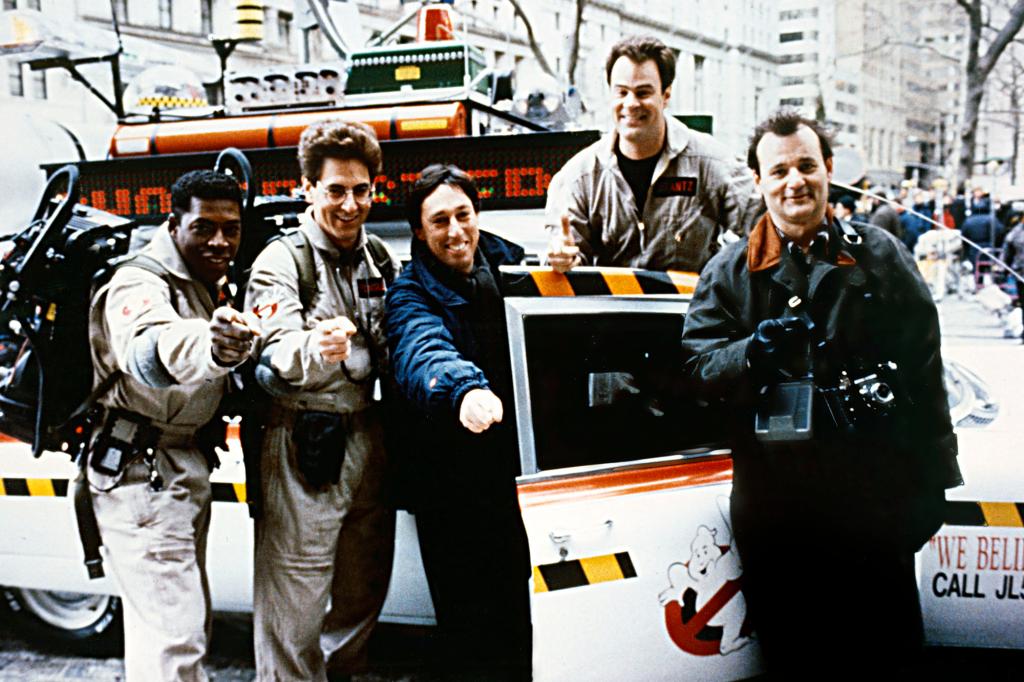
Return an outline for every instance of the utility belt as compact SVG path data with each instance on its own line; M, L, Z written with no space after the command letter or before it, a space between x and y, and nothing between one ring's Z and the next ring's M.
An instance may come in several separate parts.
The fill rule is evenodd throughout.
M156 491L163 487L155 470L155 450L168 448L191 449L200 448L203 427L160 422L123 408L106 408L99 423L99 429L88 450L89 464L96 472L109 476L120 476L133 461L141 457L150 467L150 484Z
M320 492L339 483L344 462L348 435L353 429L353 423L356 413L341 410L340 402L332 395L307 394L291 396L287 399L276 399L269 422L270 427L282 427L291 433L291 440L295 448L295 462L302 479L311 488Z

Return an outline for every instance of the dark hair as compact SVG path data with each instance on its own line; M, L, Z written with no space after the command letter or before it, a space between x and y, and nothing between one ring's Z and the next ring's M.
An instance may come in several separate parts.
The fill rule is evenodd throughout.
M836 204L840 204L847 210L851 212L856 212L856 202L853 196L848 195L844 195L837 198Z
M833 157L831 135L822 124L815 120L804 117L794 109L783 108L777 110L755 128L750 140L747 152L747 166L760 175L760 169L756 152L758 144L764 136L769 133L782 137L795 134L801 125L811 129L817 135L821 148L823 160L827 160Z
M421 210L423 202L442 184L447 184L461 189L469 199L475 211L479 213L480 209L479 193L471 176L456 166L448 164L431 164L423 169L411 189L406 200L406 215L413 232L422 227L421 218Z
M185 173L176 180L171 189L171 208L176 218L180 221L185 213L191 209L191 201L193 197L206 200L224 199L233 201L237 203L241 213L242 205L242 196L239 184L233 177L211 170L196 170Z
M615 62L621 57L625 56L635 63L639 64L652 59L657 67L661 81L661 90L663 91L672 85L675 77L676 59L675 53L660 40L652 36L631 36L621 40L613 45L606 60L606 80L610 85L611 73Z
M314 123L307 127L300 136L298 147L298 157L302 175L313 184L319 180L325 158L332 158L344 160L351 159L362 162L367 168L372 180L381 170L382 166L380 145L372 128L360 122L346 122L338 120L327 120Z

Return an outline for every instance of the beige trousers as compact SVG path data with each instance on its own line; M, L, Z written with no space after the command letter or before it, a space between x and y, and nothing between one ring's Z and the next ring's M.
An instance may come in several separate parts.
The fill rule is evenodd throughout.
M264 446L262 465L263 516L256 524L254 595L254 621L257 680L326 680L326 670L348 673L365 667L367 640L378 618L386 596L392 564L395 522L393 511L383 504L381 488L385 463L380 425L369 410L351 415L340 482L320 492L307 487L297 470L291 434L294 413L278 412L272 416Z
M193 450L172 448L157 451L157 465L165 483L161 492L149 489L146 464L138 460L130 464L121 483L106 493L96 489L110 479L89 474L94 483L93 494L95 512L105 550L105 563L120 585L124 614L126 679L131 682L184 681L207 681L202 662L206 653L211 621L209 588L205 568L205 556L210 517L211 491L208 466L202 454Z

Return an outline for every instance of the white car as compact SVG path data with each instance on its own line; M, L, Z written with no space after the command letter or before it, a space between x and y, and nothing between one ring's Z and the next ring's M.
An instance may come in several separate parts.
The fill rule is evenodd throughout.
M721 437L700 411L646 391L679 371L679 338L694 276L579 267L566 277L541 268L518 268L504 273L516 293L506 300L523 471L518 490L533 562L534 679L622 680L739 679L762 670L756 634L751 632L740 586L742 569L731 538L728 506L732 469L729 451L716 446ZM960 435L961 463L968 485L950 492L949 523L919 554L920 585L929 641L946 645L1024 647L1024 584L1024 531L1020 528L1024 474L1015 463L1014 429L1019 422L1020 346L988 346L983 354L960 346L946 350L951 409ZM48 453L34 461L24 443L6 442L0 455L0 580L11 603L54 635L91 640L116 630L117 586L110 578L90 582L86 577L67 488L76 470L64 454ZM215 610L251 610L252 524L247 515L241 455L235 440L213 476L215 496L208 561ZM398 522L396 563L383 620L425 624L434 620L411 516L401 513Z

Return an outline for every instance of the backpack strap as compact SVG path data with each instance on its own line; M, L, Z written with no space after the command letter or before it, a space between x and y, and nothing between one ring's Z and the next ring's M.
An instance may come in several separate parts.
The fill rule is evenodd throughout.
M392 284L397 275L391 255L382 239L374 234L367 232L367 246L376 267L380 271L388 285Z
M304 312L308 310L318 290L316 278L313 247L305 233L300 228L292 228L282 232L278 238L284 245L292 256L295 263L299 278L298 283L300 304ZM384 241L377 236L367 232L367 246L374 264L388 284L392 283L397 275L394 263Z
M304 232L296 227L283 232L279 238L291 255L295 263L299 277L298 284L300 304L304 312L308 310L317 292L317 288L313 247Z

